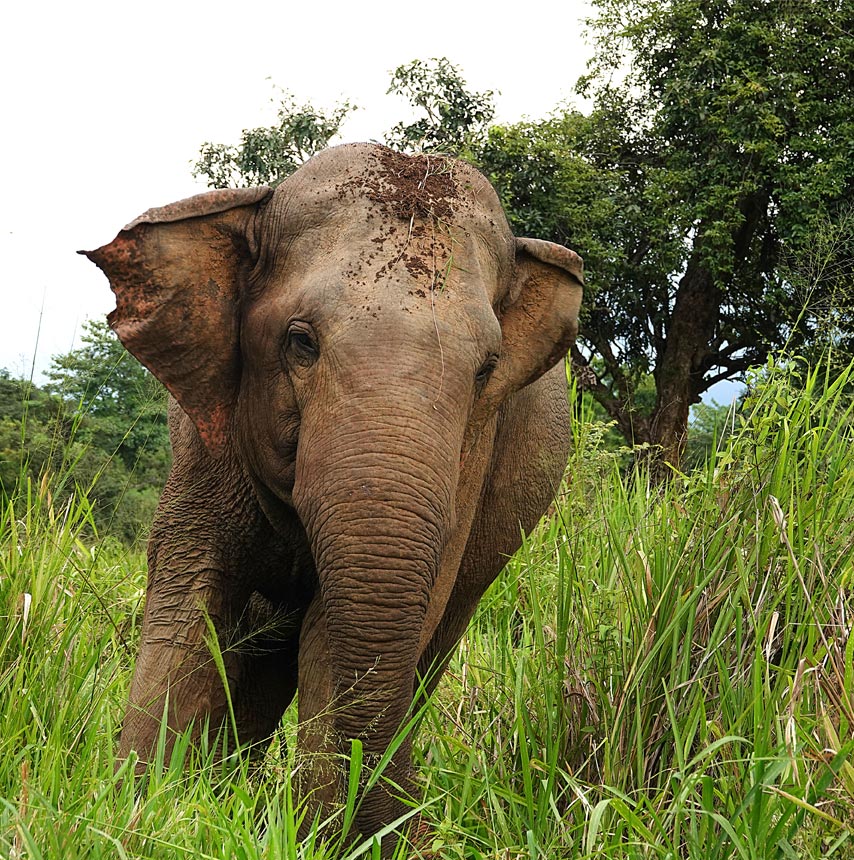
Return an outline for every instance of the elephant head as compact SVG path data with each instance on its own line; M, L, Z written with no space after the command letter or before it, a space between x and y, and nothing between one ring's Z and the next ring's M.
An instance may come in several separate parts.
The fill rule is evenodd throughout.
M328 644L331 685L338 701L333 726L341 739L361 738L367 753L382 753L410 705L418 657L447 596L487 465L499 406L562 359L575 335L582 290L582 261L570 250L547 242L513 237L492 186L469 164L440 156L405 156L375 144L338 146L314 157L277 187L212 192L145 214L126 227L112 243L88 255L109 277L118 303L108 320L126 347L161 380L193 422L212 459L233 448L245 468L272 523L295 515L304 528L314 561ZM363 832L388 821L389 811L380 803L359 822Z

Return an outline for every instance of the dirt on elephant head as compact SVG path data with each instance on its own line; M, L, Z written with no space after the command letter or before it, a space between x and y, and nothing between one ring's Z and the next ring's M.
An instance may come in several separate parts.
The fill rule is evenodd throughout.
M454 225L458 221L460 208L469 199L465 191L471 187L465 182L458 162L447 156L423 154L408 155L377 145L364 169L341 184L338 190L340 200L351 196L374 203L381 216L379 221L386 224L372 240L380 252L389 240L393 246L388 261L375 272L374 279L380 281L399 263L405 266L411 276L420 281L432 291L444 286L451 263ZM402 234L402 247L398 244Z
M459 198L459 190L454 175L454 161L443 156L423 154L411 156L388 149L380 149L377 154L378 170L368 171L357 179L350 180L345 187L362 194L379 205L384 212L406 221L414 219L432 217L439 220L449 220L453 213L453 203Z

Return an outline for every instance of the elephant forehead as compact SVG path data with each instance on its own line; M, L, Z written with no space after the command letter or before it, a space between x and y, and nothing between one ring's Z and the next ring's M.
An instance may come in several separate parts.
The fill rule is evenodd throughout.
M346 203L351 197L362 197L380 205L385 213L407 220L414 215L431 215L442 218L450 217L459 205L477 201L480 206L500 211L500 205L490 184L480 172L465 162L447 156L426 154L407 155L377 144L349 144L325 150L308 161L281 186L292 186L314 195L325 187L330 195Z
M364 219L353 218L351 209L293 237L276 259L275 268L260 281L250 304L253 319L271 332L295 317L312 322L322 340L340 342L363 337L389 345L392 340L414 344L426 339L433 343L437 335L454 339L461 348L487 340L486 350L500 335L494 310L498 293L497 258L468 232L451 231L422 220L410 224L366 224Z
M416 218L430 218L449 223L459 217L459 210L473 207L472 184L462 179L463 163L447 158L427 155L408 156L388 149L378 149L366 162L363 170L348 176L335 186L340 199L345 199L351 195L356 199L363 198L388 217L406 222Z
M400 236L402 229L407 238L420 233L449 234L456 243L471 235L508 268L513 258L512 235L494 190L482 174L464 162L443 156L421 154L409 156L378 145L356 144L332 148L314 157L278 188L271 207L277 227L292 234L314 229L332 239L331 231L344 232L350 241L371 241L378 245Z
M419 219L408 225L380 223L368 224L345 213L314 230L306 231L291 242L279 262L275 283L287 286L292 295L302 294L306 301L324 306L327 312L336 306L333 297L349 305L373 307L381 296L385 303L413 311L423 304L446 307L480 305L494 307L500 294L499 257L470 231L452 230Z

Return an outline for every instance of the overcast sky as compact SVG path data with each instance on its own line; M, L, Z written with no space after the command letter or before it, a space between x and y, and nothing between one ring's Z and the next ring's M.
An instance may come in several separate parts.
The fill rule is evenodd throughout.
M591 10L584 0L566 0L558 4L541 0L510 6L442 0L421 4L381 2L266 3L250 0L229 3L150 0L128 3L50 1L6 4L0 53L2 204L0 208L0 367L28 375L35 353L37 373L48 365L50 355L70 349L84 319L105 315L114 305L106 278L75 250L94 248L111 240L122 226L144 210L206 190L191 174L191 164L202 141L237 142L242 128L270 124L275 117L272 82L323 109L345 97L361 107L343 127L343 141L381 139L384 132L407 115L403 99L386 95L392 69L411 60L445 56L461 68L471 89L495 89L498 121L542 118L567 99L590 54L581 23Z

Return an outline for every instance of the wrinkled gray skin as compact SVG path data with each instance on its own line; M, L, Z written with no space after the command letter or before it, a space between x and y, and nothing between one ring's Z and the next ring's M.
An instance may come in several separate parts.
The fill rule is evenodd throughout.
M339 753L359 737L368 762L379 758L410 709L420 677L433 687L483 593L548 506L565 468L569 438L563 357L575 333L581 293L581 260L565 248L533 240L514 240L493 190L482 176L465 163L436 157L406 157L374 145L347 145L322 152L277 188L213 192L148 213L123 230L111 244L88 254L109 277L118 302L109 320L128 349L168 387L174 464L152 530L142 639L120 742L121 757L135 749L144 761L154 748L168 688L168 727L176 732L207 717L215 728L226 718L226 696L206 642L206 612L219 633L241 742L261 742L269 737L299 687L300 743L308 755L300 785L315 810L341 796ZM398 791L381 784L364 795L355 826L370 835L404 812ZM403 742L385 773L405 792L410 789L410 748Z

